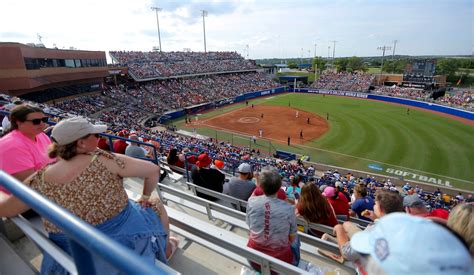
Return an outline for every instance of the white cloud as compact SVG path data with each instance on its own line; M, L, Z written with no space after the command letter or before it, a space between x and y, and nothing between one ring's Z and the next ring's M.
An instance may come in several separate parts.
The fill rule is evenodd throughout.
M336 56L363 55L378 55L377 46L390 43L395 39L401 40L396 50L402 54L470 54L472 42L472 2L468 0L434 1L423 0L373 1L366 0L354 1L336 1L310 0L290 1L186 0L182 1L168 0L159 1L147 0L102 0L65 1L53 0L2 0L0 4L0 41L37 42L37 32L41 35L46 46L73 47L89 50L150 50L158 44L155 13L149 7L158 6L164 9L159 13L162 44L164 51L179 50L190 48L195 51L203 51L203 37L201 9L209 10L209 15L206 19L207 50L233 50L243 53L248 44L251 58L274 57L300 57L302 47L305 56L314 54L314 43L318 44L318 53L326 56L330 40L337 40Z

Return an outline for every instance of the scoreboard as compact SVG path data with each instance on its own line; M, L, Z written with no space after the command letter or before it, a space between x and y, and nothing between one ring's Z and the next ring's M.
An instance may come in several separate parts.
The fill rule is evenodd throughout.
M429 83L433 81L433 76L435 75L436 67L436 60L415 60L408 64L404 73L403 78L404 81L413 82Z

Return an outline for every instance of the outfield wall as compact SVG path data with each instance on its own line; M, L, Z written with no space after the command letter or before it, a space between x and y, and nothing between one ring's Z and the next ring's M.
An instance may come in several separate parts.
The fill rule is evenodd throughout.
M369 99L400 104L436 111L470 120L474 120L474 112L467 111L433 103L420 101L409 99L364 93L344 91L300 88L293 90L294 92L305 93L325 94ZM234 98L230 98L218 101L206 103L177 110L175 110L165 113L160 119L160 123L165 123L169 120L172 120L187 115L199 113L211 109L248 100L263 96L267 96L273 94L279 94L287 91L285 86L273 89L270 89L252 92L241 95Z
M400 104L416 107L439 112L459 117L470 120L474 120L474 112L459 109L433 103L420 101L409 99L386 96L355 92L351 92L330 90L304 89L296 89L296 92L305 93L327 94L332 95L345 96L369 99Z

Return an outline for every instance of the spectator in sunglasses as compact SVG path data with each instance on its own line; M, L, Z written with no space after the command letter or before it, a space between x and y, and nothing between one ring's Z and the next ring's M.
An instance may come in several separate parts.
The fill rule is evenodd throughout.
M19 180L22 181L35 172L55 160L47 156L47 148L51 143L50 138L42 131L47 127L48 118L40 108L30 105L17 105L11 111L10 118L11 126L0 140L0 170L3 170ZM10 195L8 191L0 186L0 195L5 194Z
M48 152L50 157L58 158L55 163L42 169L25 180L25 184L93 226L118 242L128 247L152 263L156 258L166 263L168 258L172 253L173 242L169 239L169 223L166 210L159 199L150 199L151 194L155 187L160 174L160 167L150 162L133 158L120 154L113 154L97 148L99 134L107 130L107 125L93 125L83 117L74 117L59 122L52 131L51 136L53 143ZM144 178L143 193L138 203L129 200L123 185L123 177L139 177ZM0 201L0 216L15 216L29 208L17 198L11 197L4 201ZM71 255L71 249L62 231L52 223L44 219L44 225L50 239ZM41 269L42 274L56 273L62 274L67 272L51 257L45 252ZM100 258L94 259L95 270L101 274L118 273Z

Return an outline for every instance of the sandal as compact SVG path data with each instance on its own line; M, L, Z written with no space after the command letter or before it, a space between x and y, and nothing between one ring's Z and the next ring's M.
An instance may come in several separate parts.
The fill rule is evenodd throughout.
M174 255L178 248L179 240L178 238L170 236L168 243L168 244L170 247L171 251L169 255L167 257L168 262ZM168 253L168 248L167 250L167 255Z

